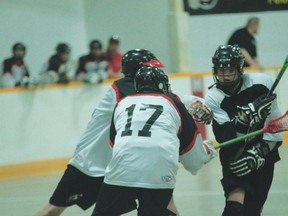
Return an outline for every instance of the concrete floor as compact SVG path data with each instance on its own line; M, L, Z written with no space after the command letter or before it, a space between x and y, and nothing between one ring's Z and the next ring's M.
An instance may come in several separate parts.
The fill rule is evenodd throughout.
M224 204L224 199L222 189L219 181L220 177L220 168L219 159L217 158L208 164L194 177L180 166L174 197L176 204L181 216L202 216L221 215ZM17 216L15 215L31 216L46 205L50 196L63 173L56 173L54 174L29 177L0 181L0 215L7 216ZM268 199L264 208L262 216L288 216L288 169L288 146L282 146L280 151L282 159L276 166L274 182L271 189ZM85 212L76 206L72 206L64 211L63 216L79 216L90 215L93 208L91 208ZM125 216L137 215L134 211Z

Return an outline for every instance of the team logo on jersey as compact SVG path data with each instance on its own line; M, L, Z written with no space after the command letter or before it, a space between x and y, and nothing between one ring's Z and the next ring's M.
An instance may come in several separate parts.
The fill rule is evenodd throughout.
M174 180L173 176L168 176L170 175L166 176L162 176L162 180L165 182L169 183L174 181Z
M75 158L79 163L83 162L84 160L82 156L78 154L77 155Z
M76 194L69 196L67 200L66 199L66 203L69 203L74 202L80 198L83 197L83 194Z

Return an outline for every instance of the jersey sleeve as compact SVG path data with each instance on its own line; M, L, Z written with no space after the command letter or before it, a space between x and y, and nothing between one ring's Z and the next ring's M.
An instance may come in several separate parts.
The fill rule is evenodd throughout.
M209 157L209 151L203 144L202 136L198 130L196 125L193 119L186 109L184 105L178 103L177 106L181 115L182 128L178 136L180 141L180 145L179 154L180 152L179 161L183 164L184 168L193 174L196 174L199 169L208 161Z
M3 61L3 74L7 73L11 73L11 61L8 60L10 59L7 59Z
M109 143L111 147L113 147L115 142L116 132L116 130L114 122L114 118L115 108L112 116L112 117L110 129L110 136Z
M24 76L25 76L29 77L30 75L30 73L28 68L24 63L25 71Z
M78 67L76 71L76 76L82 72L85 72L85 62L84 57L80 57L78 63Z
M53 58L52 58L49 60L48 67L47 71L55 71L57 74L59 69L61 65L61 64L60 62Z
M116 96L116 94L114 88L111 86L106 92L101 100L99 104L95 109L92 115L92 117L95 116L96 113L100 113L104 111L106 113L111 113L111 117L112 116L114 108L114 105L115 107L117 101ZM101 112L98 112L99 111Z
M209 149L203 142L201 134L198 131L195 135L193 142L193 147L187 151L183 152L180 154L179 159L180 161L183 165L186 170L190 172L194 175L197 174L198 170L210 159L209 154L211 153Z

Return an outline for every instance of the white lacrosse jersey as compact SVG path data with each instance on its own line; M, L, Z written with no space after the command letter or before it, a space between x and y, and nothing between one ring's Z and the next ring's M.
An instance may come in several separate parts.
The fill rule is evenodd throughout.
M72 158L70 159L69 164L74 166L82 172L89 176L95 177L104 176L105 170L112 157L112 149L109 144L109 134L110 126L112 118L113 111L117 101L128 95L135 94L134 80L130 78L123 78L114 82L110 89L107 91L94 111L86 129L80 139L75 150ZM203 100L195 96L189 95L180 96L181 101L183 97L183 103L190 103L196 100Z
M91 119L85 131L81 137L74 152L74 154L69 163L87 175L95 177L104 176L105 170L111 158L112 154L112 150L109 144L109 132L113 111L117 101L129 94L135 93L134 86L134 80L129 78L124 78L114 82L110 89L107 91L94 111Z
M196 172L207 160L207 152L203 145L202 138L198 131L195 123L183 104L172 94L167 94L150 93L148 94L139 94L128 96L119 102L116 106L110 129L110 143L113 148L112 158L106 170L104 181L107 184L131 187L148 188L174 188L175 184L179 161L180 160L183 164L185 168L192 172ZM179 154L183 155L182 160L179 159Z

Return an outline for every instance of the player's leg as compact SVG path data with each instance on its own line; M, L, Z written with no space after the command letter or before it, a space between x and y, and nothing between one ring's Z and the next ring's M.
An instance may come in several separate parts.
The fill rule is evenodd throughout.
M125 213L127 213L133 210L137 207L135 200L135 190L138 188L125 187L121 186L111 185L103 183L99 193L99 196L97 200L96 205L93 211L92 216L119 216Z
M138 190L137 194L138 202L139 200L138 216L176 216L176 214L168 209L167 207L172 197L173 189L150 189L142 188Z
M50 204L48 205L35 215L36 216L57 216L61 215L61 214L66 208L67 207L63 207L55 206Z
M242 178L242 179L238 178L232 173L231 172L228 165L225 166L225 163L222 162L223 169L222 170L223 177L221 181L221 182L224 192L226 199L225 206L223 211L222 216L244 216L244 204L243 206L244 201L246 188L248 187L249 183L248 178L247 180Z
M170 211L174 212L177 216L181 216L180 215L174 201L173 196L172 197L167 207Z
M80 171L74 167L70 165L68 165L64 173L53 194L49 201L49 205L42 210L36 214L37 216L46 215L60 215L65 209L65 208L73 205L77 205L84 210L85 210L92 206L96 202L100 188L102 184L104 177L92 177L88 176Z
M254 190L250 193L247 193L245 197L244 203L245 207L245 216L260 216L265 202L266 202L270 188L272 183L274 172L274 164L273 162L271 163L266 163L264 167L253 175L253 186Z
M228 194L226 199L224 211L223 210L222 216L244 216L244 207L243 202L244 204L245 190L242 188L236 188L233 190Z

